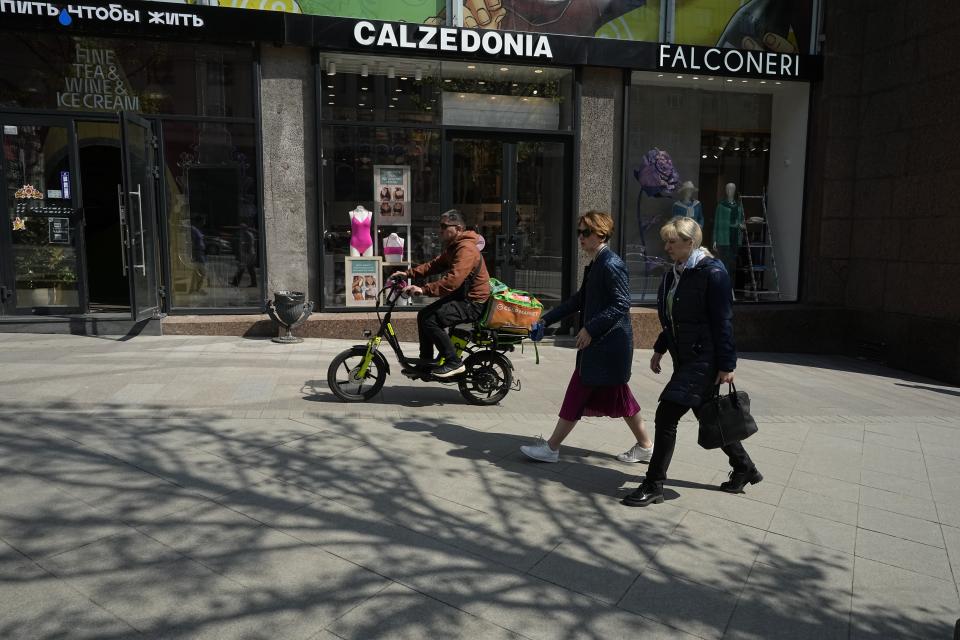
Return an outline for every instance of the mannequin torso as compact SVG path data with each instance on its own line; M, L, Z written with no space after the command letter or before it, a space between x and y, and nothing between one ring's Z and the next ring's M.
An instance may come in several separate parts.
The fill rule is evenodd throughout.
M351 224L350 254L353 256L373 256L373 243L371 237L372 212L360 206L349 212Z

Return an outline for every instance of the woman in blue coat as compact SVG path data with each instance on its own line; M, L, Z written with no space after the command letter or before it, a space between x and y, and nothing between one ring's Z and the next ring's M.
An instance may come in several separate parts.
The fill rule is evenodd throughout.
M521 451L530 458L545 462L557 462L561 443L584 415L624 418L636 438L637 444L618 458L625 462L641 462L650 458L653 444L644 428L639 406L627 384L630 378L633 351L628 272L624 263L607 245L614 227L612 218L606 212L590 211L578 219L578 239L580 247L592 260L586 269L580 291L547 313L530 333L534 340L542 339L545 327L579 311L581 327L576 337L577 356L575 369L570 380L555 429L549 440L540 439L534 444L521 447Z
M660 229L667 253L674 265L672 270L666 273L658 291L658 312L662 330L655 344L650 366L652 372L660 374L662 356L669 351L673 362L673 374L660 397L655 419L656 440L653 453L643 484L622 501L626 506L642 506L663 501L662 488L675 446L678 420L691 409L695 411L713 394L716 385L733 382L736 358L732 326L732 290L729 276L722 263L701 247L702 233L700 226L691 218L674 218ZM722 491L740 493L747 483L756 484L763 478L740 442L722 447L732 468L728 481L720 485Z

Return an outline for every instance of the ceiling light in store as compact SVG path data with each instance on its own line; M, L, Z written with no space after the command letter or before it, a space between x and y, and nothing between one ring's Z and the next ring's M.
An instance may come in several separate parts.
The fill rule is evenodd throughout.
M402 92L402 89L398 88L394 90L396 91L394 92Z
M336 104L332 101L328 102L328 105L332 105Z
M358 103L358 106L363 107L365 106L365 103Z
M500 67L499 70L503 72L509 71L509 68L507 67Z
M449 83L452 82L452 79L445 79L444 81L445 83Z
M741 80L741 83L748 83L748 80Z
M713 158L716 159L718 159L718 156L715 154L713 154Z
M392 80L395 76L395 70L393 66L389 66L387 70L387 77Z
M327 85L328 90L329 89L333 89L334 87L334 85L330 84L331 85Z
M691 79L695 80L699 80L699 77L695 76Z
M538 74L542 74L543 72L543 70L541 69L534 69L534 73Z
M361 77L368 77L369 73L369 69L367 64L363 63L365 64L361 64Z
M471 64L472 65L467 65L467 69L471 70L476 69L476 66Z
M433 108L429 106L428 107L427 105L426 110L430 110Z
M703 154L702 157L704 159L706 159L708 157L707 154Z
M393 104L389 105L388 104L389 108L395 108L395 105L391 105Z
M498 98L495 96L490 96L491 101L492 100L496 100Z
M479 85L484 85L486 84L485 81L481 81L483 80L479 81L478 82Z
M401 76L400 79L404 81L408 79L406 76Z
M732 79L728 79L727 78L726 82L730 83L734 81Z
M768 152L769 150L768 148L764 148L763 150L764 152Z
M779 81L775 82L776 85L780 85L783 84Z
M681 79L685 76L681 75L677 75L676 77L677 79Z
M465 94L459 94L459 98L465 98Z
M663 77L664 74L657 74L659 75L656 77L660 78L658 77Z
M538 95L538 89L537 91L536 89L532 91L533 95Z
M529 101L529 98L525 97L524 98L523 96L522 101Z
M416 69L415 74L415 80L417 81L421 81L422 79L422 72L420 69Z
M360 90L364 91L368 91L368 87L364 87L366 86L360 88L362 89Z
M760 83L761 84L766 84L766 81L765 80L761 80Z
M512 87L517 87L519 86L518 83L512 83Z
M713 77L709 77L708 80L709 81L713 81L714 79Z
M328 64L327 72L329 76L333 76L336 75L336 63L332 61L331 60Z
M397 97L392 97L392 101L397 101L400 99Z
M740 147L738 146L736 147L734 147L734 151L739 151L740 149Z

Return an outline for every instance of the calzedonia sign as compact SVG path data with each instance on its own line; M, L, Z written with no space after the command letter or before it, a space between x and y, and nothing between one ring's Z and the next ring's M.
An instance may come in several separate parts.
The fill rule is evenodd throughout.
M435 51L455 53L482 53L492 56L512 56L524 58L554 59L548 36L539 34L504 32L492 30L477 31L473 30L401 23L382 23L378 25L368 21L359 21L354 25L353 34L355 43L363 47L382 47L423 51Z
M800 55L774 52L661 44L659 46L658 69L682 72L714 73L718 75L755 75L790 79L800 77Z

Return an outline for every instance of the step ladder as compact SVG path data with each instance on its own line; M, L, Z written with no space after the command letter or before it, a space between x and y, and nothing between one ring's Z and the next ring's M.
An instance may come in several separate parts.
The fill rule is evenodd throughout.
M747 257L747 265L737 268L737 272L744 275L743 289L734 289L736 294L741 294L743 300L759 301L768 297L780 299L779 280L775 257L773 236L767 213L766 200L766 192L764 187L762 195L739 195L741 210L745 212L741 234ZM760 200L762 216L747 218L744 200ZM755 249L757 260L754 254Z

